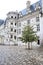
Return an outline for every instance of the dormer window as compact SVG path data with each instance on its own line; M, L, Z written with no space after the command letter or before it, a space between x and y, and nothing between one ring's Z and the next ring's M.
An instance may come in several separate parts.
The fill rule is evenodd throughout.
M40 7L38 1L36 4L36 9L39 9Z
M10 17L13 18L13 16Z

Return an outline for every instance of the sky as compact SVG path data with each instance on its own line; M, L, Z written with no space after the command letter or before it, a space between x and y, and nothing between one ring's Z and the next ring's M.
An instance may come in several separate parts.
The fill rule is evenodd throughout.
M0 19L6 19L7 13L10 11L16 11L16 10L20 11L25 8L26 8L26 2L29 0L0 0ZM40 0L30 0L32 5L34 3Z

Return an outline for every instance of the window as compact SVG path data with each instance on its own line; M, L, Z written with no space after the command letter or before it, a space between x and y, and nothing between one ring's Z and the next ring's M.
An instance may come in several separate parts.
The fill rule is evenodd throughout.
M21 22L18 22L17 25L17 27L21 27Z
M30 24L30 20L27 20L27 24Z
M16 29L13 31L16 32Z
M13 28L11 28L11 31L13 31Z
M13 16L10 17L13 18Z
M21 22L19 22L19 27L21 27Z
M17 30L17 35L18 33L18 28Z
M14 39L16 39L16 36L14 36Z
M37 17L36 18L36 22L40 21L39 20L39 16Z
M11 35L11 38L13 38L13 35Z
M10 24L13 25L13 23Z
M21 29L19 29L19 34L21 34Z
M37 27L37 31L40 31L40 25L38 23Z
M16 22L15 25L16 27Z
M20 40L17 36L17 41L21 41Z
M15 18L16 20L16 15Z
M21 29L17 29L17 34L21 34Z
M39 3L37 1L36 5L36 9L40 8L39 7Z

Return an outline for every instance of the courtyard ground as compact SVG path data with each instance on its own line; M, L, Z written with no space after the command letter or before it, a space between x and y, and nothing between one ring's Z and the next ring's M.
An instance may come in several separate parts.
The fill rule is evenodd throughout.
M32 50L28 50L24 47L26 46L0 46L0 65L43 65L43 47L34 47Z

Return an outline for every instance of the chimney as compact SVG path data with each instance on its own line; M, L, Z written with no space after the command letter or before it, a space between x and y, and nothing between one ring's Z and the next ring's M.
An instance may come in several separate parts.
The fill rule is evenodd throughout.
M32 2L28 1L27 1L26 5L27 11L28 14L30 11L30 3Z
M28 1L27 1L26 5L28 9L30 7L30 3L32 2Z

